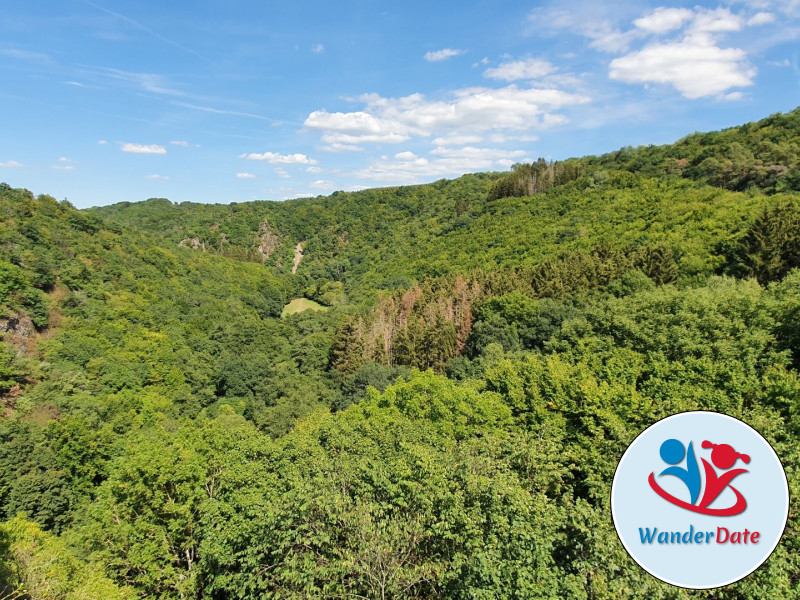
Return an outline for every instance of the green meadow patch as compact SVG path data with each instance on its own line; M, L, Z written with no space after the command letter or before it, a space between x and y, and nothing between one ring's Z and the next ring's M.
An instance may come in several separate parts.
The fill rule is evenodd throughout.
M284 318L290 315L297 314L308 310L327 311L329 307L324 306L312 300L305 298L296 298L284 306L280 317Z

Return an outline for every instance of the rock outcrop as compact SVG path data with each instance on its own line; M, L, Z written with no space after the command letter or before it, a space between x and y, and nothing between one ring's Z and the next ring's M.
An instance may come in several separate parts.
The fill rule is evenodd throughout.
M190 238L186 238L180 241L178 245L180 247L188 247L195 250L199 249L205 252L206 249L204 241L197 237Z
M263 261L267 260L276 250L280 244L279 236L274 232L268 222L265 220L259 227L257 239L258 245L256 249Z
M295 248L295 251L293 263L292 273L295 274L303 257L303 246L304 242L298 242Z

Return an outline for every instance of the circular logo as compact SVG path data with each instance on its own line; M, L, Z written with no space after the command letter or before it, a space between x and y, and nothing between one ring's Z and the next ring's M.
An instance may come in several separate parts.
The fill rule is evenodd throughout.
M612 485L611 504L614 523L619 537L627 552L645 571L667 583L685 588L706 589L728 585L750 574L767 559L780 541L788 515L789 497L787 480L780 460L768 442L754 429L733 417L713 412L696 411L672 415L650 426L633 441L619 462Z

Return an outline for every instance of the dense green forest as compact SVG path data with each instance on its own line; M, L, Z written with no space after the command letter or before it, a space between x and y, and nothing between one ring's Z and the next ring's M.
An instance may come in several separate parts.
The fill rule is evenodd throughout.
M800 462L800 109L722 132L691 135L673 145L622 150L606 155L515 166L510 172L466 175L456 180L279 202L206 205L154 199L87 210L0 184L0 581L0 599L457 598L800 598L800 533L796 519ZM792 500L785 537L770 559L751 576L727 588L697 593L669 586L645 574L624 552L610 520L609 493L616 462L639 431L666 415L696 408L723 412L749 422L772 444L786 468Z

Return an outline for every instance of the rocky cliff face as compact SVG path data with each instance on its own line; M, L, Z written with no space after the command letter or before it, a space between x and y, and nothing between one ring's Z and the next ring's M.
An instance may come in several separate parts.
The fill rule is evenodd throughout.
M258 245L256 249L263 260L267 260L276 251L280 244L279 236L275 233L267 221L265 220L259 227L257 239Z
M299 242L296 246L294 255L292 273L295 274L298 268L303 257L303 246L304 242Z
M30 318L24 315L17 315L0 318L0 339L9 341L16 347L19 354L26 354L33 349L34 339L36 332L35 326Z
M204 242L197 237L191 238L186 238L180 241L178 245L180 247L188 247L196 250L201 249L199 250L205 251L206 247Z

